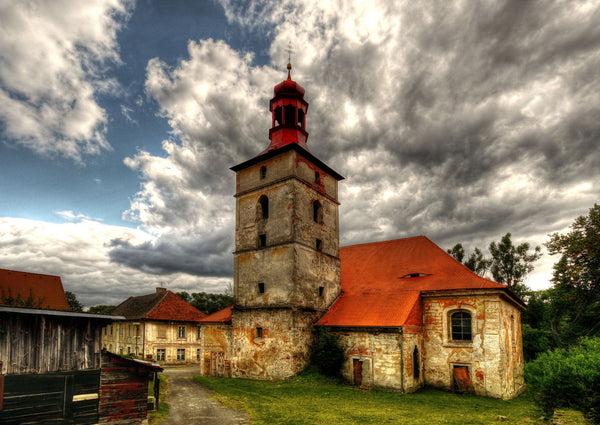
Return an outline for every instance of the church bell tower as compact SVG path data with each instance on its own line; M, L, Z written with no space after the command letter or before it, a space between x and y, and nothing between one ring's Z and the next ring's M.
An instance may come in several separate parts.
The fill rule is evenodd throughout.
M291 78L291 66L289 63L287 79L275 86L269 109L272 115L272 127L269 132L270 145L262 153L232 168L236 173L236 214L234 268L234 307L232 311L232 342L231 359L232 375L257 379L276 380L293 376L307 365L314 340L314 325L340 294L338 183L343 177L313 155L307 147L306 117L309 105L304 98L305 90Z

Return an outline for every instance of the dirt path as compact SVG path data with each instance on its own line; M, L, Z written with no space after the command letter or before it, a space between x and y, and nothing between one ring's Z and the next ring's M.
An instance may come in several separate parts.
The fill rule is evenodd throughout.
M163 373L169 377L169 417L160 425L232 425L249 424L248 418L245 413L224 407L209 397L211 391L192 379L193 375L198 373L198 367L165 367Z

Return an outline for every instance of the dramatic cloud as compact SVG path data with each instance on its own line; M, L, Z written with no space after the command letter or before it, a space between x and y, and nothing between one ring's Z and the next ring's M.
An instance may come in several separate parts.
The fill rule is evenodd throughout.
M99 106L95 98L96 94L115 92L119 84L114 79L106 78L106 68L111 64L119 63L118 48L116 36L124 21L128 17L132 2L128 0L87 0L83 2L74 0L17 2L6 0L0 0L0 120L11 143L24 146L39 154L51 156L58 155L78 161L84 156L98 153L111 148L105 136L107 120L106 111Z
M2 268L45 274L57 275L61 277L65 290L74 291L81 302L88 306L100 304L118 304L130 296L150 293L163 282L167 282L170 290L197 292L199 287L212 292L217 292L226 288L228 280L213 278L201 279L182 272L175 272L166 279L153 274L151 270L141 271L111 262L109 252L117 241L121 244L145 244L152 240L151 236L141 231L118 226L111 226L91 220L78 214L67 213L62 215L78 217L76 222L58 224L15 218L0 218L0 252L2 252Z
M341 185L341 241L347 244L425 234L445 249L459 242L469 247L483 247L510 231L514 240L543 244L548 233L563 230L577 215L584 214L598 200L600 175L600 8L599 2L534 2L510 1L490 3L450 2L330 2L320 1L237 2L222 1L229 22L249 34L268 33L272 38L270 52L273 68L253 66L251 56L238 54L223 42L208 40L189 43L189 57L172 70L157 58L148 63L146 89L172 127L172 138L162 143L167 156L158 157L143 151L125 163L139 172L144 183L126 215L158 237L152 244L118 243L111 255L115 261L164 273L178 269L208 276L220 275L231 257L233 226L233 177L227 167L253 156L266 147L269 122L268 102L273 86L283 78L289 40L295 47L293 78L306 88L306 96L311 105L307 119L310 150L348 178ZM547 256L539 264L537 281L547 279L553 259ZM216 263L203 261L190 265L197 253L214 257Z

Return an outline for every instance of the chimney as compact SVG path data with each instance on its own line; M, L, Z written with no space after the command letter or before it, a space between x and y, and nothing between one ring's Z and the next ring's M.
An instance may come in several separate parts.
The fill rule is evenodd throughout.
M160 293L168 291L166 290L168 289L161 287L157 287L156 289L156 293Z

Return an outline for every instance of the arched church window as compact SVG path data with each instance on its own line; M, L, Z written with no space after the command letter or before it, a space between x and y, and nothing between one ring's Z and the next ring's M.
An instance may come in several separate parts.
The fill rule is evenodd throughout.
M295 111L295 107L292 105L286 105L285 108L285 124L288 125L296 125Z
M267 196L263 195L259 198L257 206L257 218L258 220L263 219L267 219L269 216L269 200Z
M275 109L275 120L277 125L281 125L282 123L282 108L281 106L277 106Z
M318 184L320 183L320 173L317 171L315 171L314 175L315 177L314 182Z
M323 223L323 209L321 203L318 201L314 201L313 204L313 220L318 223L321 224Z
M260 178L262 179L266 178L267 171L267 167L266 166L262 166L260 169Z
M417 347L418 346L415 346L413 352L413 378L415 379L419 379L420 377L420 366L419 351Z
M472 336L471 315L469 312L462 310L451 312L450 316L451 336L452 340L457 341L472 341Z

